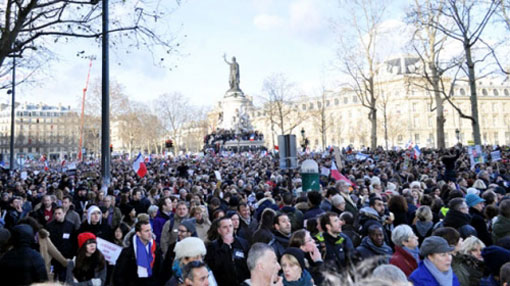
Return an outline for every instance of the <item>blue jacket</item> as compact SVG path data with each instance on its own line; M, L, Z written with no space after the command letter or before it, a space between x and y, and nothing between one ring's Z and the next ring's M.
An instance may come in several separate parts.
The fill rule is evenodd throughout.
M409 279L414 285L415 286L440 286L428 269L426 267L423 261L420 261L417 269L413 271L411 275L410 274ZM452 286L460 286L458 279L454 273L453 274L453 281Z

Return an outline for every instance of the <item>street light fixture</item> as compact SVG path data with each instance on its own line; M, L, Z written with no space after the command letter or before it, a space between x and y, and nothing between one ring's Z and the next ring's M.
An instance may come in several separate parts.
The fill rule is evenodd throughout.
M460 141L460 131L457 127L455 130L456 137L457 139L457 143L461 142Z

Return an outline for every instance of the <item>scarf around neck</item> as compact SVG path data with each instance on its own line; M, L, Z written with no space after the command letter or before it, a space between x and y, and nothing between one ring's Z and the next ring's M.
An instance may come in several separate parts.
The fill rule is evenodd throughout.
M426 257L423 261L425 266L429 271L438 283L441 286L451 286L453 282L453 272L451 268L451 266L448 271L444 272L442 272L427 258Z
M287 281L284 276L283 278L283 285L286 286L313 286L311 274L305 269L304 268L301 276L298 280L294 281Z
M148 247L149 251L147 251L146 247L136 234L133 238L133 243L135 252L135 256L137 264L137 273L139 278L146 278L152 276L152 269L154 265L155 257L156 244L152 240L148 243Z
M419 249L420 248L416 247L413 249L411 249L407 247L403 246L402 248L406 251L415 259L418 264L420 260L419 257Z

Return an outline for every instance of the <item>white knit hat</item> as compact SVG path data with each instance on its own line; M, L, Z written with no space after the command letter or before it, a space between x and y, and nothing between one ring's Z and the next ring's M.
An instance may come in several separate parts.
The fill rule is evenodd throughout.
M204 242L200 238L194 237L188 237L176 243L174 250L175 254L175 259L178 259L186 257L195 257L199 255L204 257L207 253Z
M102 213L98 206L92 205L94 206L90 206L87 211L87 221L90 225L91 221L91 217L92 213L97 211L101 213L99 223L101 223L102 219Z

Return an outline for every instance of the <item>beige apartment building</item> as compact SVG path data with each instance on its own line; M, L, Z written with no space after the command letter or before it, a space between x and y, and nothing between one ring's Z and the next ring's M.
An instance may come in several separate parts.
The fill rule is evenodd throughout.
M398 146L402 147L411 140L421 147L436 147L436 116L434 103L430 94L423 86L425 80L413 72L420 68L417 57L401 56L386 61L379 67L376 79L376 91L379 96L377 118L378 145L385 147L384 126L384 109L386 109L388 140L387 147ZM327 91L323 96L312 98L308 97L289 103L295 111L288 116L290 133L295 134L298 141L298 145L302 143L303 131L311 149L320 149L324 146L334 145L344 147L351 144L357 148L370 145L370 122L368 118L368 109L362 105L358 97L352 89L344 88L337 91ZM483 144L510 144L510 82L495 78L484 78L477 82L479 117ZM444 106L446 146L452 146L459 141L464 144L469 144L473 139L470 119L461 119L458 112L446 101ZM251 119L254 126L265 134L265 143L269 147L277 143L277 127L273 133L270 120L263 108L254 108L251 114ZM465 114L471 114L468 82L457 80L453 90L452 100ZM327 124L321 129L323 118ZM446 82L447 90L448 93L450 83Z
M73 112L69 106L52 106L41 103L37 104L26 103L22 104L16 103L15 108L15 127L14 148L15 158L23 157L39 159L42 154L46 154L50 159L61 159L68 155L69 158L76 157L78 149L79 131L79 117L76 112ZM10 150L11 118L11 106L5 104L0 107L0 153L4 155L4 161L8 161Z

